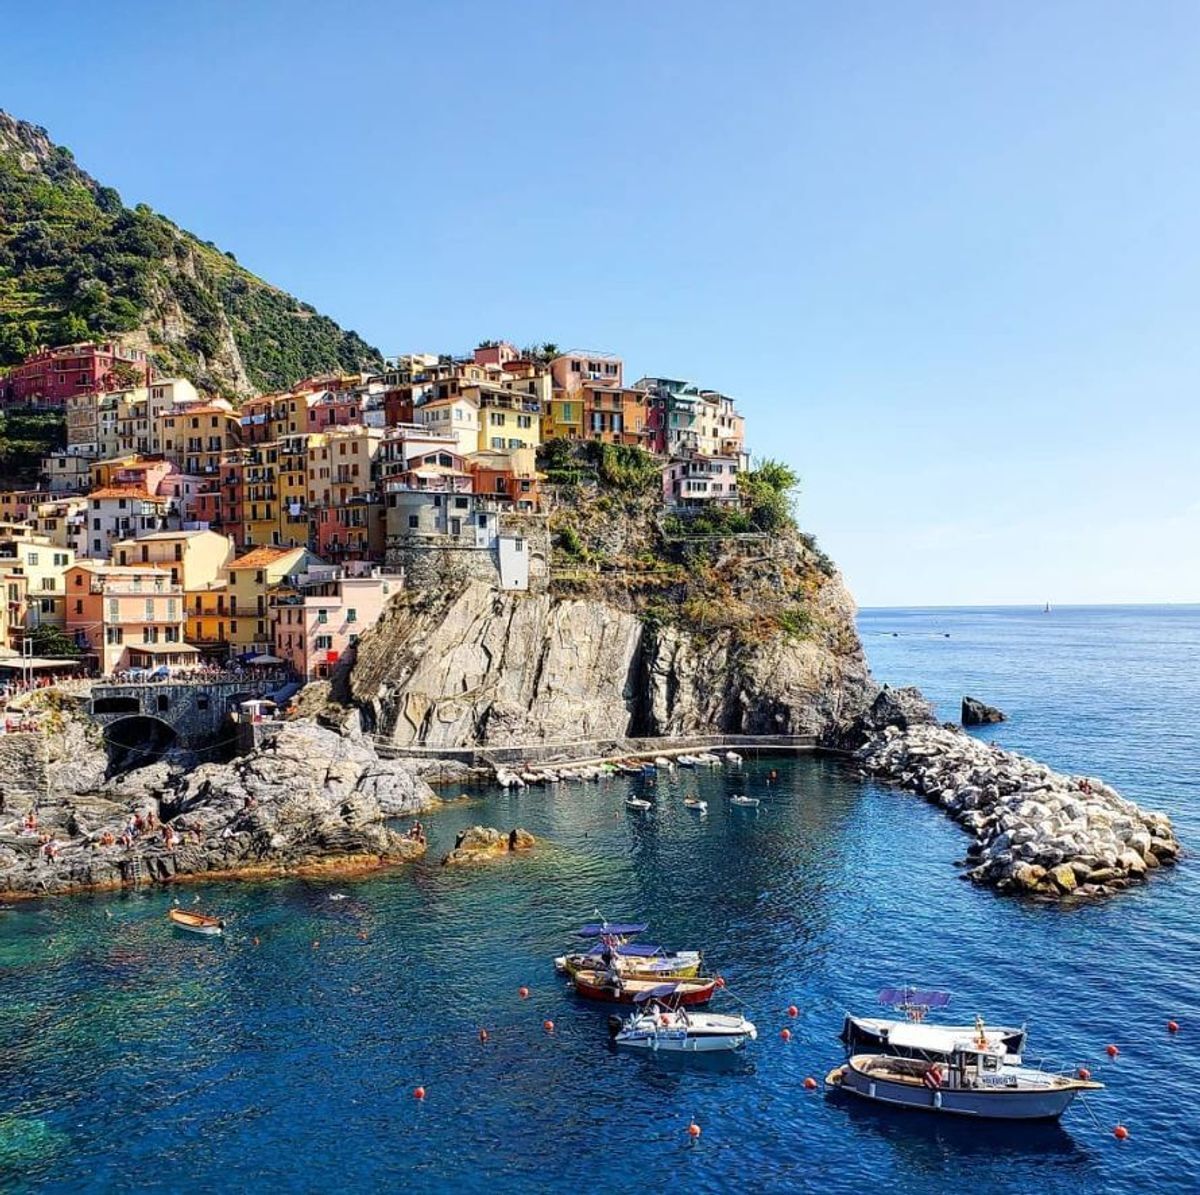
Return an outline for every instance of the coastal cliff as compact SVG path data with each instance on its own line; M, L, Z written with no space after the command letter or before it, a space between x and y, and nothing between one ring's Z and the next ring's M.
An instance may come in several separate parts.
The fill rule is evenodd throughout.
M478 580L442 597L403 595L361 641L348 690L384 742L437 747L571 741L708 732L827 735L869 702L875 691L853 623L854 606L836 573L812 589L803 634L771 633L769 604L779 597L769 583L757 604L749 591L757 582L744 572L742 601L752 617L738 623L723 608L721 624L709 625L701 618L672 621L650 618L636 588L619 592L611 582L597 583L594 593L504 593ZM754 546L764 577L779 575L770 562L796 564L795 544L784 540ZM751 563L744 550L736 554L738 569Z
M421 855L425 846L389 828L387 819L421 811L434 802L432 790L398 762L379 760L370 744L304 721L285 723L267 744L229 763L206 763L185 772L161 762L103 782L105 755L70 718L57 730L35 734L11 734L0 740L0 757L7 778L0 800L0 899L115 888L138 883L364 871ZM38 762L59 753L61 744L75 749L74 771L64 782ZM125 834L134 817L142 822L131 842ZM35 813L36 829L24 824Z

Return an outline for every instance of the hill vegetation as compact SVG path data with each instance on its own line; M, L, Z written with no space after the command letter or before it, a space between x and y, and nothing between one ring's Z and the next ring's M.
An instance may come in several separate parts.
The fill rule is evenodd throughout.
M162 373L188 377L200 385L236 398L259 390L283 388L307 375L381 364L379 351L310 306L261 280L209 242L203 241L143 204L129 209L114 188L102 186L76 165L70 150L52 143L45 131L0 112L0 366L15 363L35 347L116 334L151 353Z

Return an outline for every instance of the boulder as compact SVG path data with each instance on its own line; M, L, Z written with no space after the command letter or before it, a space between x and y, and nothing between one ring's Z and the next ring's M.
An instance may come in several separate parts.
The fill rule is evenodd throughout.
M1073 891L1077 885L1077 880L1075 872L1069 863L1063 863L1051 870L1050 874L1058 888L1065 893Z
M533 835L520 827L505 831L490 827L474 826L458 835L454 849L442 858L442 866L489 861L532 848L536 841Z
M988 705L972 697L964 696L961 705L961 721L963 726L978 726L999 723L1006 720L1006 715L997 708Z

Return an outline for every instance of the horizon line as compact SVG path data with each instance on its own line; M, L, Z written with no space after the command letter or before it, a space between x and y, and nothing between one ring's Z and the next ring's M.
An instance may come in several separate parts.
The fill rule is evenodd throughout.
M989 603L941 604L919 603L876 605L857 605L857 612L880 610L971 610L988 609L1039 610L1044 608L1044 604L1031 603L994 602ZM1149 608L1174 607L1200 607L1200 599L1184 601L1104 602L1074 602L1050 603L1051 613L1056 609L1080 609Z

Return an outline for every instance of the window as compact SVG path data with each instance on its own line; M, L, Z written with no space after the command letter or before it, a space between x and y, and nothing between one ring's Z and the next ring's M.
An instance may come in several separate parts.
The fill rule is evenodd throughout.
M357 613L355 608L348 608L346 615L346 622L357 622Z
M505 417L503 413L494 411L489 414L489 424L492 426L496 426L503 427L505 422Z
M419 516L415 514L408 515L408 527L411 529L416 529L419 525Z
M328 635L319 635L314 638L314 646L316 650L328 650L332 648L332 637Z
M82 600L75 600L75 614L83 614L83 604Z
M517 418L517 424L519 428L528 429L532 427L532 420L530 416L526 415L519 415Z
M28 555L28 564L31 566L36 566L39 562L39 553L30 551Z
M317 620L319 624L326 624L328 620L328 613L326 609L319 609Z

